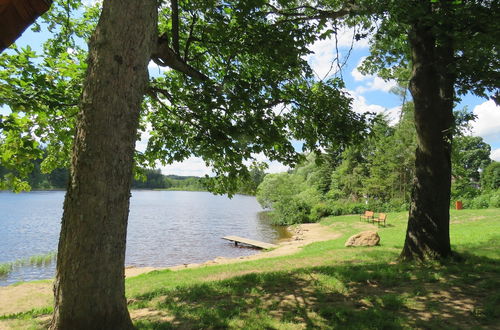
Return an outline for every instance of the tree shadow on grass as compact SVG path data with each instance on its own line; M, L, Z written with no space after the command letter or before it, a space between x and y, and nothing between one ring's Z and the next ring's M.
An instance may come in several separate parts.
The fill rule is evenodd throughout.
M424 265L376 263L350 264L302 268L290 271L254 273L223 280L145 294L135 298L131 313L138 329L188 329L197 328L220 329L233 328L262 329L290 328L323 329L389 329L412 328L443 328L464 329L493 327L500 319L499 311L500 296L492 289L500 287L500 266L497 260L464 254L464 260L458 263Z

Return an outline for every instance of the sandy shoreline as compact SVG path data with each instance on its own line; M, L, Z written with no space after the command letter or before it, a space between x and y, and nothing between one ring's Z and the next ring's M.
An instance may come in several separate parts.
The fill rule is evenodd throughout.
M327 226L319 224L302 224L288 228L293 235L292 238L281 241L277 243L278 247L269 251L263 251L253 255L233 258L218 257L214 259L202 263L198 263L179 265L165 268L143 267L126 267L125 271L126 277L131 277L157 270L168 269L175 271L188 268L193 268L219 264L227 264L280 256L292 254L296 252L302 247L310 243L338 238L341 234L333 231ZM38 308L52 304L52 282L27 282L20 284L12 285L4 287L0 287L0 316L8 314L17 313L29 310L33 308Z

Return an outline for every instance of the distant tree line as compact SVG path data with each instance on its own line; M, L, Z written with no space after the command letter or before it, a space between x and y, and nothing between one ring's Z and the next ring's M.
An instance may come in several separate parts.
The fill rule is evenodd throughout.
M207 189L204 183L204 178L193 176L163 175L160 169L139 169L139 174L134 177L132 184L132 189L163 189L176 190L199 191L203 191Z
M194 176L167 175L163 175L160 169L139 169L133 179L132 185L132 189L160 189L190 191L207 191L207 178ZM33 169L26 179L26 183L25 187L33 189L49 190L52 189L66 189L68 184L69 170L65 168L59 168L54 170L50 173L43 173L41 166L41 159L32 160L32 165ZM250 172L250 176L245 180L240 180L238 193L250 195L255 195L257 187L263 181L264 173L263 168L254 166ZM14 171L8 169L0 164L0 177L10 176Z

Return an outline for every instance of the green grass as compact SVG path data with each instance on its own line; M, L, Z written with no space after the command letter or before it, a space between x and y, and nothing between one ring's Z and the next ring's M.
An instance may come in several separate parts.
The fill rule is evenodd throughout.
M50 314L54 311L52 307L43 307L45 308L34 309L24 312L17 313L13 314L4 315L0 315L0 320L5 320L14 319L23 320L31 319L33 318Z
M451 260L441 263L413 264L396 262L404 242L407 213L388 213L388 226L378 228L381 241L378 247L345 248L344 243L351 234L375 227L359 221L359 216L330 217L323 220L322 224L343 235L338 239L310 244L293 255L222 265L209 266L175 271L157 271L127 279L126 286L129 308L137 329L316 329L493 329L500 321L500 237L500 209L451 211L450 231L453 249L463 257L458 261ZM9 316L10 321L38 316L35 310L32 316L28 314Z
M48 252L50 253L40 255L36 255L11 262L5 263L0 264L0 276L4 276L8 275L11 271L17 267L30 266L46 266L51 264L55 261L57 256L56 252Z
M407 217L407 212L389 214L387 227L378 229L381 240L380 246L371 248L344 248L346 237L368 228L357 216L343 216L324 219L321 223L343 233L340 239L310 244L294 255L234 264L188 269L178 272L160 271L129 279L127 285L131 312L134 317L134 310L153 311L135 319L136 326L140 329L207 328L290 329L316 328L333 329L373 329L430 328L453 329L492 328L500 321L500 295L494 290L500 286L500 244L500 209L451 211L451 238L454 250L463 256L461 262L452 261L419 265L396 262L404 243Z
M4 276L8 274L12 271L13 266L12 263L4 263L0 264L0 276Z

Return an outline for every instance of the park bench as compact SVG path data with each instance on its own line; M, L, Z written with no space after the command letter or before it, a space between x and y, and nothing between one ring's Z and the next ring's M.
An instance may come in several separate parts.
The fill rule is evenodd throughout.
M374 217L374 212L372 211L365 211L363 215L360 215L360 220L364 220L366 219L368 221L372 220Z
M386 224L386 221L387 215L384 213L380 213L379 212L378 217L373 217L372 219L373 223L377 222L378 224L379 227L382 222L385 228Z

